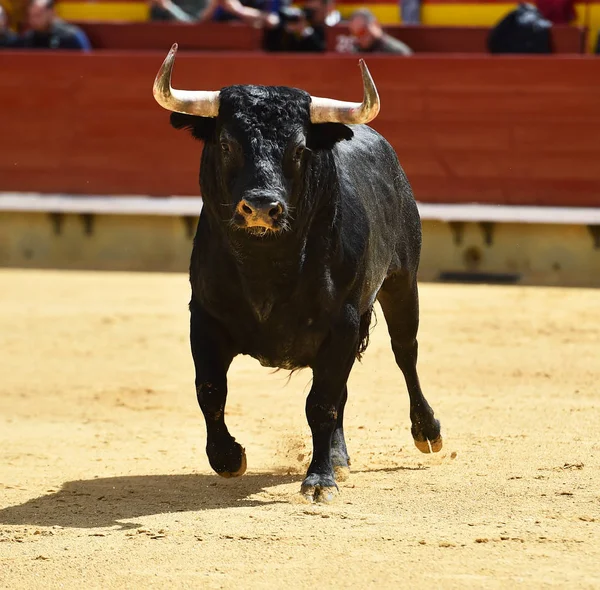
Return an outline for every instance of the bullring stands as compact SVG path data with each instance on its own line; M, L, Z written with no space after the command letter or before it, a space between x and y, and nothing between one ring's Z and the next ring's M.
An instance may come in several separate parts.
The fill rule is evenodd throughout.
M119 50L163 50L177 41L181 50L244 51L261 50L263 35L260 29L240 24L208 23L193 26L177 23L114 23L82 21L75 23L85 31L94 49ZM417 53L486 53L486 41L490 27L442 27L390 25L385 27L386 32L402 40ZM586 35L583 27L557 25L552 28L552 39L554 52L575 54L584 52ZM343 24L327 30L327 50L335 51L338 37L348 35L348 28Z
M506 2L502 0L422 0L422 24L439 27L457 26L472 27L491 27L516 5L516 2ZM57 0L57 7L59 14L68 20L79 21L143 22L149 20L149 8L146 0L98 0L92 3L85 0ZM337 0L336 4L342 15L346 17L357 8L366 6L370 8L383 24L400 24L401 19L397 0L366 0L360 3L353 0ZM595 42L600 28L600 0L589 0L589 2L580 2L576 4L577 15L576 26L587 27L589 32L587 46L589 50Z

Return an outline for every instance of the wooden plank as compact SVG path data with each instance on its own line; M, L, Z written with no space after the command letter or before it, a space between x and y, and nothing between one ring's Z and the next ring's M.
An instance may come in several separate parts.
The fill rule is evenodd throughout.
M590 57L532 57L446 56L430 55L407 59L390 56L368 56L367 61L381 95L382 111L373 124L393 145L421 202L475 202L504 204L600 206L600 146L596 140L600 133L600 61ZM0 127L11 146L0 153L0 190L80 194L198 195L198 169L202 146L185 132L171 129L168 114L155 103L151 92L152 82L166 52L104 52L88 54L4 51L0 85ZM356 56L320 56L219 53L181 53L175 66L174 85L184 88L218 89L236 82L299 86L316 95L356 101L362 94Z
M176 41L182 51L210 50L215 51L225 50L232 51L259 51L262 46L263 33L261 29L238 23L221 23L211 22L191 25L177 22L139 22L125 23L80 21L76 23L87 35L94 49L113 50L168 50Z

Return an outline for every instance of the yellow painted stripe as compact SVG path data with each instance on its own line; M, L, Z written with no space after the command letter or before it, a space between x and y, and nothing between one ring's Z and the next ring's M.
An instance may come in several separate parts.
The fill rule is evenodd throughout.
M400 21L400 14L398 5L394 4L372 4L358 3L356 4L340 4L336 7L343 18L347 18L356 10L363 8L368 8L382 24L398 24Z
M89 20L114 21L143 22L149 20L149 8L147 4L142 2L93 2L95 3L61 1L56 4L57 13L66 20L84 21Z
M577 18L577 24L581 26L588 26L588 39L587 48L589 52L593 52L600 29L600 5L594 4L588 6L587 8L585 4L576 4Z
M423 4L421 10L422 24L426 25L469 26L489 26L494 24L515 7L515 3L474 4L455 3L442 3L438 4ZM343 18L347 18L355 9L367 7L371 10L382 24L397 24L401 22L400 12L397 5L384 4L380 3L366 4L341 4L337 6Z
M490 26L496 23L509 12L515 8L515 3L471 4L457 4L426 4L422 5L421 13L423 24L432 25Z

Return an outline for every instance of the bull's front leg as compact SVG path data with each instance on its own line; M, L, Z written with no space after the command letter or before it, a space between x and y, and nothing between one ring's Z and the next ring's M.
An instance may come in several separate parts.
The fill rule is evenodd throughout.
M301 493L308 501L326 502L331 501L338 492L331 458L332 438L338 422L338 412L346 390L346 383L356 357L359 335L359 315L357 309L347 304L344 309L341 319L335 326L319 352L317 359L313 366L313 383L306 402L306 416L312 433L313 445L313 455L307 474L301 486Z
M215 472L226 478L241 476L246 470L246 458L244 449L230 434L224 420L227 391L227 372L234 356L233 348L228 336L220 325L196 303L190 305L191 316L190 333L191 346L196 375L195 383L198 402L205 418L207 435L206 452L211 466Z

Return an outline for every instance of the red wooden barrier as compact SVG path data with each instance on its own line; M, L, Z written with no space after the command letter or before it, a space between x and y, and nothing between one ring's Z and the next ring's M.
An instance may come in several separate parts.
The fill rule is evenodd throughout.
M260 50L262 46L263 33L261 29L238 23L205 23L194 25L170 22L117 23L101 22L81 22L76 24L85 31L94 49L131 50L167 50L176 41L182 50L210 50L214 51L227 50L249 51Z
M600 206L600 61L590 57L566 57L416 56L410 59L371 55L367 61L381 94L382 110L374 124L393 144L421 202L468 202L586 206ZM151 91L153 79L164 57L164 52L91 54L36 52L3 52L0 82L0 125L5 143L0 153L0 190L87 194L198 195L197 170L201 145L168 125L168 114L154 102ZM280 84L301 87L316 95L356 101L362 96L357 57L244 54L181 54L175 67L174 84L179 87L213 89L234 83Z
M430 26L391 25L383 27L385 31L392 36L401 40L417 53L488 53L487 40L491 27L465 26L458 27L444 26ZM586 35L584 27L561 25L555 25L552 29L552 43L554 52L561 54L565 53L580 54L585 52ZM327 30L327 49L335 52L338 37L349 35L348 25L341 24Z

